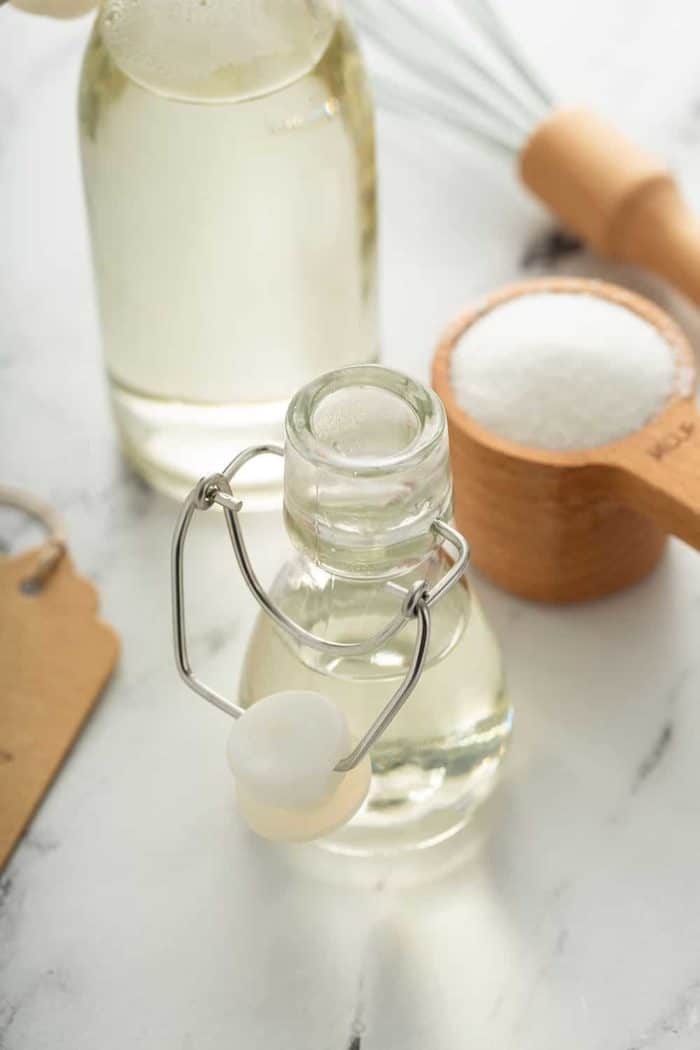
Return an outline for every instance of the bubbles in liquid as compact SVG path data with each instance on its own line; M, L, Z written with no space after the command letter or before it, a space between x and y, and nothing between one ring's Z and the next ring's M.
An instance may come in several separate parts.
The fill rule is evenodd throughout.
M131 79L159 93L201 102L252 97L274 90L300 77L315 65L327 46L336 22L335 4L330 0L310 5L302 0L276 0L263 4L256 0L106 0L100 16L100 29L106 46L117 64Z

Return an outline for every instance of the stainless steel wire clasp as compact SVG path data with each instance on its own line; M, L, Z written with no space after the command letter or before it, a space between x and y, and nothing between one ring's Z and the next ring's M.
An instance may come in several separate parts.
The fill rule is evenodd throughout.
M455 548L456 554L449 571L430 588L425 580L416 581L409 589L391 581L388 585L401 599L401 605L395 617L382 630L365 641L353 643L333 642L309 632L294 621L272 602L254 572L245 543L239 517L243 504L233 496L231 485L234 476L248 461L262 454L284 455L284 447L269 444L251 447L234 458L222 472L201 479L186 499L176 523L172 546L173 633L176 665L182 679L197 694L233 718L241 717L245 709L216 692L195 676L189 661L186 633L183 567L185 541L194 514L197 510L206 511L216 504L222 508L235 557L246 584L266 615L299 642L324 653L345 656L366 655L373 652L398 633L410 619L416 619L416 638L410 666L404 679L385 707L352 751L337 763L335 770L345 772L355 767L391 723L414 689L425 666L430 636L430 610L462 577L469 558L469 548L464 536L438 518L432 524L432 530Z

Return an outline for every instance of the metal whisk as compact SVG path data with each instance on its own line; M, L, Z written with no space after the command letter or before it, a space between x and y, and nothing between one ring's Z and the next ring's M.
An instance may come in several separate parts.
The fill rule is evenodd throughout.
M348 7L370 54L374 88L380 105L403 116L421 115L469 134L507 153L517 153L533 129L551 110L554 102L545 86L519 51L509 31L488 0L443 0L435 5L418 0L349 0Z
M552 97L520 52L512 36L488 0L346 0L368 51L378 103L408 118L427 117L504 152L516 162L521 181L569 228L603 255L644 266L665 277L690 298L700 305L700 225L688 208L668 170L586 109L556 109Z

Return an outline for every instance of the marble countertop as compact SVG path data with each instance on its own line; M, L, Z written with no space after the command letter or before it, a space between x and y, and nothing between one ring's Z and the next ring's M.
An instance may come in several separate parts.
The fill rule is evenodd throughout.
M123 655L117 673L0 881L0 1049L11 1050L329 1050L697 1050L700 1036L700 558L675 540L658 571L630 592L577 608L552 609L519 601L476 579L485 605L502 641L518 721L500 788L459 841L414 859L364 863L333 860L314 850L276 850L252 838L235 815L223 752L224 716L196 701L178 682L170 654L168 547L176 506L148 490L122 463L111 427L101 371L76 152L74 91L89 21L58 25L0 10L0 469L4 481L42 492L64 515L75 561L101 591L104 615L123 636ZM650 278L598 262L582 250L562 250L545 215L514 186L509 172L463 147L393 123L381 122L383 333L386 360L425 377L435 336L449 318L473 296L517 275L549 271L602 274L647 292L670 308L698 341L697 314ZM695 2L535 0L511 7L517 35L563 96L590 101L667 156L700 207L700 80L697 69L698 10ZM192 598L193 645L199 666L230 691L254 611L233 569L219 523L205 520L192 539L197 581ZM255 531L254 555L268 579L282 550L282 524L264 516ZM17 517L2 515L0 535L7 550L30 538Z

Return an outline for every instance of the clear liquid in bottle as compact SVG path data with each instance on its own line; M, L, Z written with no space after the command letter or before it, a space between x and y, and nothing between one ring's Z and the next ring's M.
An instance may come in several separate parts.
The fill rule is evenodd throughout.
M379 634L397 615L402 600L396 589L424 579L430 587L446 576L450 563L432 523L452 517L452 486L444 410L436 396L406 376L376 366L354 367L322 376L295 395L287 413L285 461L285 518L289 535L300 552L281 571L271 590L272 599L296 624L328 642L359 643ZM511 733L512 711L506 689L499 646L470 587L463 580L431 605L428 662L413 692L371 749L372 778L368 801L350 823L323 841L338 851L368 853L420 848L440 841L458 831L492 788ZM406 677L413 655L417 627L412 621L373 651L361 656L322 651L294 638L263 613L256 621L240 678L239 701L245 707L268 695L288 690L320 692L344 710L354 740L361 739Z
M426 847L457 833L492 789L510 737L513 714L506 690L499 647L476 596L461 584L433 609L429 662L413 695L371 752L372 779L368 801L352 822L322 842L333 850L360 854ZM267 695L286 690L310 690L327 696L345 712L354 738L359 739L380 712L408 670L416 632L413 623L369 658L330 658L295 643L262 614L258 617L244 665L239 688L239 702L245 707ZM272 590L273 598L302 625L335 641L358 642L380 630L396 614L396 595L378 587L335 580L298 562L283 572ZM434 558L431 572L445 571L444 558Z
M213 462L226 462L245 445L279 439L290 394L321 371L376 357L374 140L372 110L361 61L349 29L330 2L225 3L220 0L108 0L99 14L84 62L80 99L82 153L106 362L114 410L125 451L144 475L161 488L181 496ZM245 494L261 505L279 491L279 464L261 459L242 478Z

